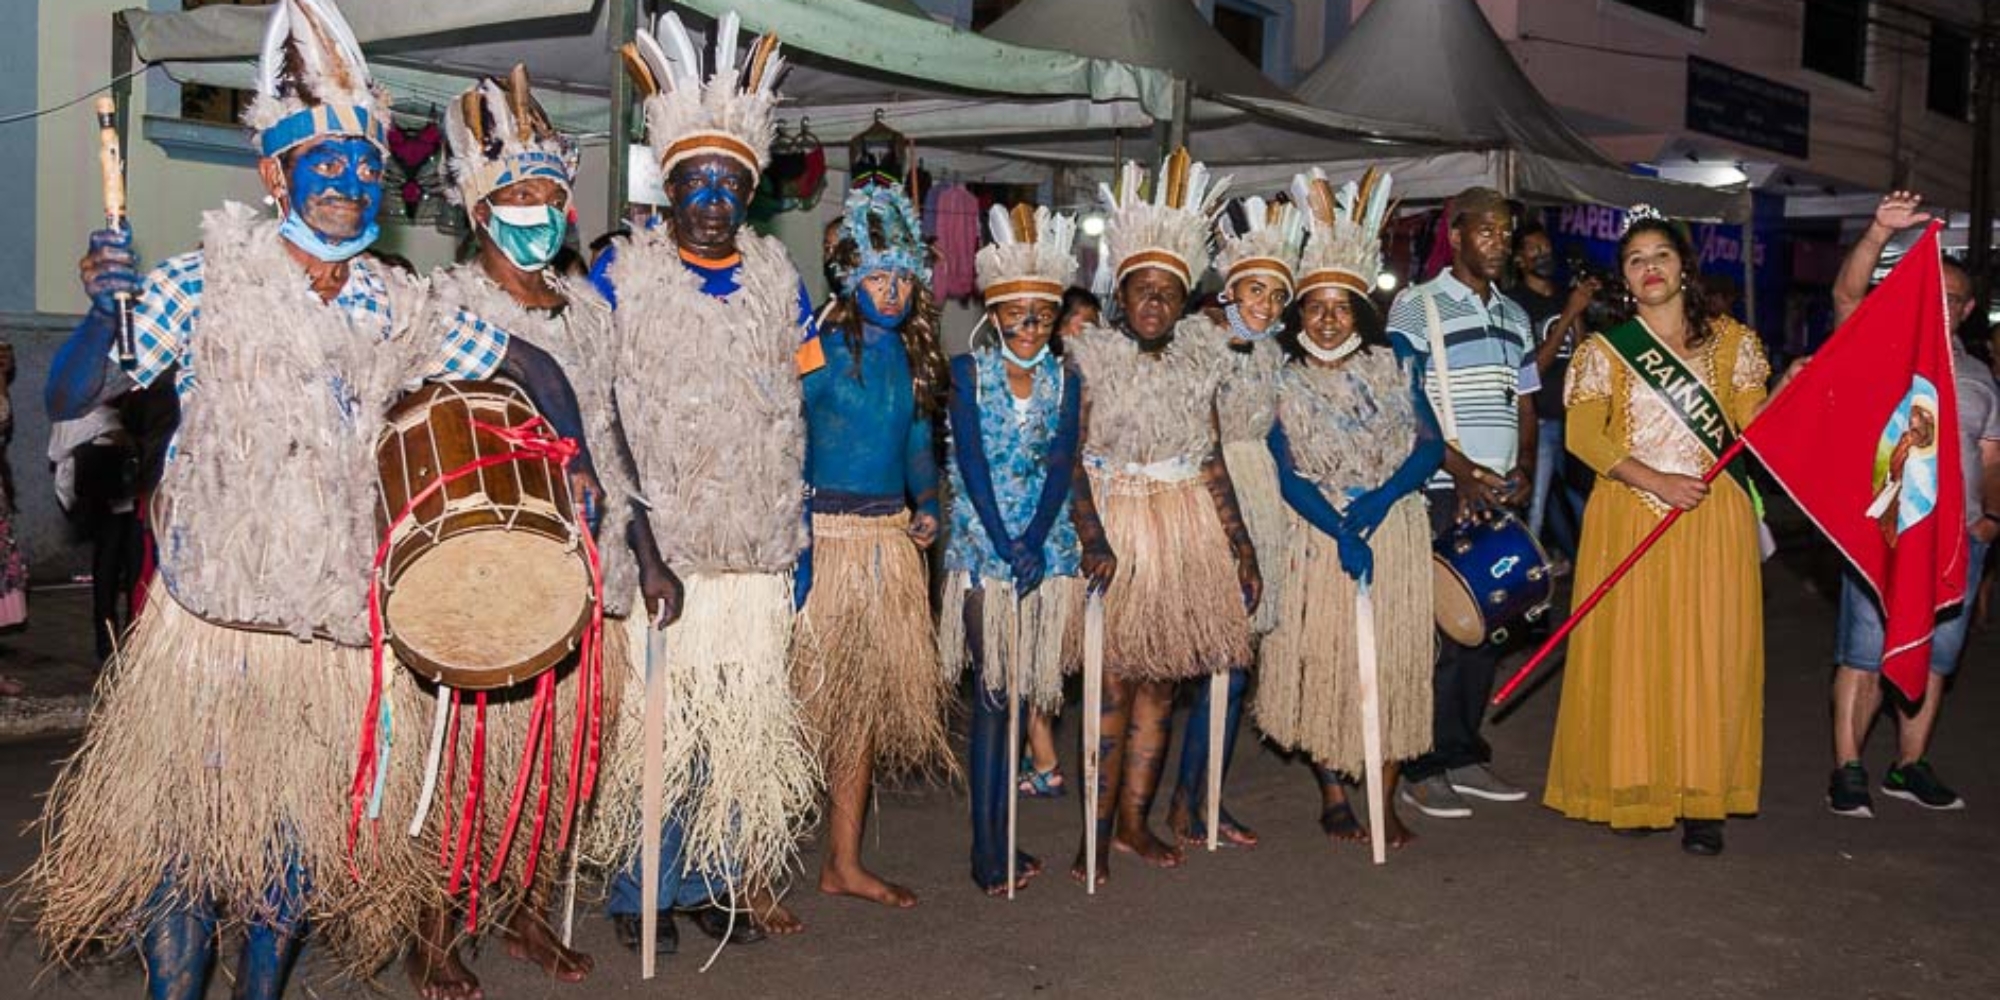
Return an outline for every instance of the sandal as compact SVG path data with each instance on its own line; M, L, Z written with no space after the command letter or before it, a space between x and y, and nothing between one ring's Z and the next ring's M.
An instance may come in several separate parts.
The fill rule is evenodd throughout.
M1368 842L1368 831L1360 824L1351 803L1343 801L1324 807L1320 815L1319 822L1323 832L1330 838L1341 841L1363 843Z
M1018 791L1023 796L1031 798L1051 799L1064 797L1066 793L1066 781L1058 764L1045 771L1035 769L1031 759L1025 757L1020 764Z

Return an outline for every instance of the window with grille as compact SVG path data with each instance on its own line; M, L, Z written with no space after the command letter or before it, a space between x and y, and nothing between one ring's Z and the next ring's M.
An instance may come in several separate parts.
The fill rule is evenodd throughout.
M237 125L254 96L253 91L196 84L183 84L180 91L181 98L180 117L185 120L231 125ZM219 5L242 6L266 6L271 0L182 0L183 10L192 10Z
M1969 120L1972 73L1972 38L1970 33L1934 19L1931 23L1928 47L1927 105L1930 110L1960 120Z
M1802 65L1807 69L1858 85L1865 85L1869 6L1867 0L1805 0L1802 39Z

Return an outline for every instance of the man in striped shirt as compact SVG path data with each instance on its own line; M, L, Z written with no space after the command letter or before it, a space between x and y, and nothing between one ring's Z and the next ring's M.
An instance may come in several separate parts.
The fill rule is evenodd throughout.
M1497 289L1511 247L1512 208L1496 190L1473 187L1452 200L1451 213L1452 266L1432 280L1407 289L1391 307L1387 327L1397 349L1417 357L1432 405L1443 421L1447 444L1444 465L1427 487L1433 533L1445 533L1454 522L1486 510L1521 507L1531 493L1537 429L1533 398L1540 385L1527 312ZM1527 794L1490 770L1491 749L1479 733L1501 651L1492 642L1466 648L1439 634L1440 652L1434 683L1434 750L1404 766L1400 798L1421 812L1440 819L1469 817L1466 794L1492 801L1520 801Z

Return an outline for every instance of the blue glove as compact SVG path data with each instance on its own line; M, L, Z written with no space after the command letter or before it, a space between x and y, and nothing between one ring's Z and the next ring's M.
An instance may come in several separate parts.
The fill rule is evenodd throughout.
M92 232L89 238L89 249L81 265L81 280L94 310L106 315L115 315L117 308L116 297L120 292L136 298L141 286L137 256L131 251L131 236L129 228L121 224L120 229L105 229Z
M1014 579L1017 595L1024 598L1037 587L1045 575L1046 565L1044 556L1040 548L1028 546L1025 542L1015 542L1009 560Z
M1338 555L1342 570L1358 583L1368 583L1372 578L1373 554L1367 541L1351 531L1342 530L1334 535L1338 548Z
M1359 494L1349 502L1343 514L1344 529L1364 540L1370 538L1385 518L1399 496L1381 488Z

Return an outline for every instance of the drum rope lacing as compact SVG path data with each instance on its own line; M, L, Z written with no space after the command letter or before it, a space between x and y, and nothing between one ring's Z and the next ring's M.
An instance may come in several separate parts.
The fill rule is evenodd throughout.
M448 894L467 888L466 929L476 931L480 886L502 877L540 753L540 785L522 884L533 886L553 790L556 670L541 673L530 712L530 731L510 795L510 809L492 857L483 864L476 838L484 829L484 777L487 695L483 690L474 694L475 715L465 796L454 837L448 799L440 840L440 862L449 872ZM574 440L554 436L539 415L518 425L504 426L472 420L473 428L493 435L511 447L504 453L481 457L451 470L411 497L386 527L372 564L369 598L372 676L349 797L348 861L351 877L362 878L354 856L363 819L378 819L392 719L384 701L386 628L382 609L383 577L395 531L422 504L450 484L495 465L524 460L545 460L566 471L581 449ZM568 790L556 844L557 854L569 848L580 804L591 798L600 765L603 706L603 580L598 550L587 521L581 517L579 532L591 577L593 607L579 646L578 706L571 746ZM449 748L444 755L444 783L448 798L457 751L461 690L440 686L440 698L448 697Z

